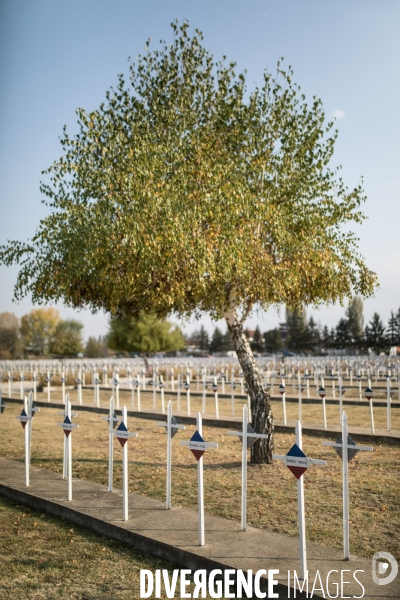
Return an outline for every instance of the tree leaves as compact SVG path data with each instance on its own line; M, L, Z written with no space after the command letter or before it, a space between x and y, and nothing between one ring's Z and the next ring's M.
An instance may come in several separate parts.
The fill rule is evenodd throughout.
M326 121L321 101L316 97L310 106L294 83L292 70L278 65L276 76L265 72L262 87L247 91L245 74L235 74L235 63L216 62L203 46L200 32L190 37L187 22L180 26L173 24L174 40L171 46L149 51L130 64L130 86L120 75L117 90L111 89L99 109L89 113L78 109L79 134L71 138L65 128L61 140L64 155L45 172L49 180L41 186L51 209L29 244L11 243L1 249L0 258L6 265L16 261L21 266L15 291L17 299L30 292L35 303L63 299L67 305L107 311L113 315L133 315L150 309L160 318L172 312L185 316L198 309L218 318L222 315L230 291L234 289L237 306L257 303L264 308L279 303L294 305L341 301L355 292L368 297L376 285L376 275L368 270L357 250L357 240L347 224L363 222L360 206L365 199L361 185L349 192L335 169L329 169L337 134Z

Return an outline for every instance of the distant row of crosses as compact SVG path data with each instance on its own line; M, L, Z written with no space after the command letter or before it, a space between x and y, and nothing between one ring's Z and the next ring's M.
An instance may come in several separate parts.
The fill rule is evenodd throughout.
M372 434L375 434L374 416L372 399L374 394L370 386L370 379L369 384L364 393L365 398L368 400L369 404L371 429ZM326 391L324 387L324 380L322 377L322 384L318 390L318 394L322 400L324 430L327 430L326 401L325 403ZM282 382L278 388L278 390L282 397L283 419L285 427L287 425L286 404L286 389L284 383L284 378L282 378ZM391 427L391 409L390 386L390 380L388 377L387 388L387 430L390 431ZM340 421L342 421L343 409L343 395L346 390L342 386L342 381L339 377L339 397ZM299 396L298 400L299 414L299 421L302 422L302 392L305 388L301 384L299 372L299 380L298 384Z
M307 561L305 527L304 492L303 475L311 465L327 465L326 461L307 457L302 450L302 430L300 421L296 421L296 442L286 455L273 454L273 459L283 462L297 479L298 499L298 514L301 574L303 578L307 570ZM113 437L116 436L122 448L123 482L123 521L128 520L128 440L132 437L138 437L136 433L129 431L127 420L127 410L124 405L120 424L114 409L114 401L113 396L110 401L109 415L105 418L109 425L109 458L108 491L113 492ZM360 450L372 451L372 447L358 446L348 433L348 426L346 412L342 411L342 433L336 442L322 442L323 445L332 446L336 451L342 460L343 510L343 536L344 558L348 561L350 557L349 536L349 515L348 464ZM205 543L203 477L203 458L206 451L211 448L218 448L218 443L207 442L203 439L201 414L197 412L197 429L189 441L181 441L180 444L187 447L198 461L198 510L199 544L202 547ZM228 435L237 435L242 444L242 483L241 506L241 529L246 532L247 492L247 450L258 440L268 435L256 433L249 423L248 406L243 405L242 431L229 431ZM72 430L80 426L71 422L76 415L71 412L71 405L67 394L63 421L56 424L64 430L64 449L63 478L67 480L67 500L72 501ZM167 420L156 424L165 428L167 433L167 466L166 509L171 509L171 487L172 439L179 430L185 430L184 426L178 424L172 413L172 405L171 400L168 404ZM24 429L25 441L25 485L30 486L29 478L32 419L38 410L33 403L32 394L24 400L24 408L18 417ZM5 406L0 398L0 415L4 410Z

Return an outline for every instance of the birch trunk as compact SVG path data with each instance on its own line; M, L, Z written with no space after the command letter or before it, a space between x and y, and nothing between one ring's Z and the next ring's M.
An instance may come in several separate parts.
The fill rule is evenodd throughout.
M272 458L274 439L274 426L270 398L263 385L261 375L253 356L252 350L244 332L243 325L238 316L236 308L231 305L224 313L224 317L231 335L232 340L249 392L251 403L252 428L258 433L266 434L269 437L257 441L251 448L251 462L257 464L268 463L272 463Z

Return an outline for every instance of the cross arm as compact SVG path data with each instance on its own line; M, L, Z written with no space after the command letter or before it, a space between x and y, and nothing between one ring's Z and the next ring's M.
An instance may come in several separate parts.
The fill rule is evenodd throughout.
M356 444L347 444L347 448L356 450L373 451L373 448L371 447L364 446L360 446ZM342 443L334 442L328 442L324 441L323 440L322 445L329 446L337 448L342 448L343 444Z
M266 434L259 434L254 432L254 433L247 432L246 436L248 437L255 438L268 438L268 435ZM241 431L229 431L228 430L227 435L230 435L243 436L243 432Z

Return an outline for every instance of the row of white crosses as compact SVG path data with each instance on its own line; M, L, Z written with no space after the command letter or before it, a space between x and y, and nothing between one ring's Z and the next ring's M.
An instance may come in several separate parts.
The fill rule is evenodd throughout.
M301 576L304 578L307 567L304 500L304 485L302 476L310 465L326 465L326 461L308 458L302 450L302 433L300 420L296 426L296 442L285 456L273 454L273 459L282 461L295 476L298 482L298 511ZM348 433L346 412L342 412L342 436L335 442L321 442L325 445L333 446L343 461L343 523L344 559L350 559L349 540L348 462L361 450L373 451L371 447L357 446ZM128 438L138 436L127 429L127 408L123 407L122 421L115 430L115 425L118 419L114 411L114 401L111 397L109 416L107 420L109 424L109 473L108 490L112 492L113 454L112 438L115 434L123 449L123 520L128 520ZM190 440L180 442L190 449L198 462L198 501L199 545L205 545L203 471L203 454L210 448L217 448L218 444L205 441L202 436L202 418L200 413L197 413L197 429ZM246 531L247 481L247 451L257 439L266 438L268 435L255 433L248 421L248 407L244 404L242 432L230 431L228 435L237 435L242 443L242 483L241 506L241 529ZM64 470L63 475L68 481L67 500L72 501L72 429L80 427L72 422L71 404L67 395L63 422L56 424L62 427L65 435L64 456ZM30 453L32 421L35 412L40 409L35 408L31 393L29 399L25 398L23 411L19 417L25 433L25 484L29 486ZM177 423L172 414L172 402L168 403L167 423L157 423L167 429L167 477L166 508L171 509L171 489L172 439L179 429L186 429ZM4 412L4 405L0 398L0 412Z
M365 397L369 402L371 429L372 434L376 434L375 433L373 406L372 397L373 399L373 392L370 386L370 379L369 384L364 393ZM324 378L321 378L321 385L319 388L318 393L322 400L323 420L324 429L327 430L326 402L325 403L326 393L324 385ZM387 430L390 431L391 427L391 396L390 379L388 376L387 381ZM281 383L278 390L282 397L283 417L284 425L287 425L286 404L286 389L284 383L284 379L282 378ZM339 404L340 422L342 422L343 408L342 396L345 391L342 387L342 381L339 377ZM301 398L301 385L299 381L299 420L302 421Z
M318 367L314 362L309 369L314 372L314 377L316 385L319 377L323 378L327 371L331 373L326 377L332 381L332 388L333 396L335 399L335 381L338 381L340 401L345 389L341 393L342 381L342 370L338 364L334 369L334 362L332 362L332 367L328 370L326 362ZM95 404L98 404L98 387L99 381L96 369L96 365L84 363L79 367L74 363L69 370L79 369L80 378L84 379L85 370L92 368L95 391ZM68 371L68 364L67 361L61 371L60 364L54 364L52 368L47 370L47 382L49 383L51 379L51 372L55 373L57 370L61 372L61 380L64 380L63 393L63 402L65 402L65 376ZM220 367L219 381L221 381L222 393L224 393L225 381L229 374L228 369L224 363ZM270 370L271 362L267 369L267 373L264 377L265 383L272 386L272 383L267 383L274 380L275 374L276 361L272 361L273 371ZM309 379L313 377L309 372L307 361L303 363L304 376L307 392L307 397L309 397ZM293 382L293 390L296 391L295 376L295 366L290 367L292 372L285 375L285 367L281 364L280 371L281 375L292 378ZM356 378L359 384L359 389L360 399L362 396L361 385L361 381L364 375L364 368L354 369L359 373ZM234 391L237 386L235 382L234 365L232 365L231 396L234 397ZM398 376L398 369L389 363L388 368L388 376ZM199 382L199 372L202 372L204 379L206 368L197 366L196 370L197 390ZM20 371L21 391L23 395L23 388L25 377L23 371ZM103 363L103 384L107 379L107 366ZM300 379L301 366L301 362L297 359L297 379ZM352 385L352 375L353 369L349 369L347 364L346 369L346 376L350 375L350 382ZM239 372L239 376L241 392L243 395L243 373ZM130 376L132 372L131 367L125 365L128 376L129 385L131 386ZM365 370L370 380L372 370L368 365ZM8 371L9 386L10 388L12 377L12 370ZM191 375L191 369L186 368L186 373L190 381ZM146 378L142 369L143 381L142 386L144 389ZM167 369L167 379L166 383L168 383L168 377L173 371L172 366L169 372ZM35 374L37 372L32 370L32 379L37 378ZM301 399L299 403L300 421L301 419ZM171 391L173 388L173 375L171 375ZM157 366L154 370L156 377L159 371ZM49 399L51 391L49 385L47 391ZM154 379L153 392L155 393L156 387ZM117 375L119 367L115 366L115 372ZM301 392L300 385L298 381L297 389ZM375 368L375 374L379 371L379 367ZM234 404L232 401L232 410L234 410ZM214 372L216 372L215 363L214 365ZM399 381L399 392L400 390L400 379ZM34 401L35 399L35 389L34 391ZM114 395L117 397L118 391ZM33 369L32 364L29 368ZM287 371L290 371L289 365ZM117 404L119 404L118 397Z
M305 375L314 376L319 372L325 375L340 375L344 371L345 377L352 379L353 374L359 373L362 378L368 369L371 377L375 373L375 382L384 375L386 369L394 377L399 379L398 374L399 360L392 358L385 360L355 360L350 357L345 357L335 360L318 358L311 361L297 358L293 360L287 358L279 367L276 360L258 361L262 369L263 362L267 378L276 377L278 366L280 371L285 364L288 374L294 378L294 371L300 369L304 371ZM8 369L11 375L19 371L36 371L44 373L49 370L54 374L64 372L73 374L78 370L97 371L100 367L103 372L103 384L107 378L109 371L121 368L129 371L131 366L137 366L140 362L134 359L129 361L124 360L120 361L87 360L83 359L79 361L72 361L66 360L61 362L57 360L49 361L0 361L3 375ZM185 366L167 359L157 363L157 367L168 368L172 372L175 367L191 372L194 365L197 375L201 370L205 370L204 360L194 359L185 362ZM210 362L207 360L208 371L215 375L219 372L220 377L224 376L229 381L229 370L233 378L237 367L234 361L225 360L212 363L214 367L210 369Z
M374 435L375 431L372 398L371 382L369 378L368 386L364 394L369 402L370 410L371 430ZM322 400L324 430L327 430L326 406L325 402L326 392L324 385L324 378L321 376L321 385L319 388L318 393ZM387 379L387 426L388 432L391 428L391 395L390 376ZM98 408L100 405L99 387L100 381L96 372L93 373L94 385L94 403ZM279 393L282 395L284 424L287 425L286 408L286 389L284 385L284 378L282 378L282 382L278 389ZM212 389L214 393L215 411L216 418L219 419L218 389L217 378L215 377L212 385ZM113 379L113 394L116 398L116 407L119 411L119 382L118 373L116 372ZM300 377L300 371L298 371L299 409L299 420L302 421L302 394L303 388ZM187 408L188 416L191 416L190 403L190 385L189 376L187 375L184 387L186 391L187 399ZM158 383L161 393L161 413L165 414L164 388L163 378L161 375ZM345 392L342 386L342 380L339 376L339 395L340 421L343 411L343 406L342 399ZM82 374L79 372L77 381L78 399L79 404L82 405ZM133 383L137 390L137 410L141 411L140 402L140 384L138 377ZM204 378L202 405L202 413L206 412L206 389L208 385ZM61 384L62 382L62 400L65 405L65 375L62 371ZM48 384L47 388L48 396L48 402L50 402L50 389L51 375L49 371L46 380ZM180 392L181 388L178 375L178 412L180 412ZM37 378L34 374L34 401L36 396L36 382ZM134 388L132 384L132 409L134 409ZM232 414L234 414L234 397L232 392ZM153 398L153 408L155 408L155 398ZM21 372L21 381L23 381L23 377Z

